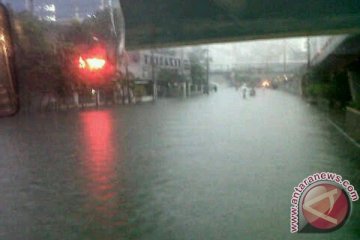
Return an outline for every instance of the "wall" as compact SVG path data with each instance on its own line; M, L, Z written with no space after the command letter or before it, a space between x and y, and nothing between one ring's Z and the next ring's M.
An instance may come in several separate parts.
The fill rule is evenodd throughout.
M349 134L357 141L360 141L360 111L348 107L347 109L346 116L346 129Z

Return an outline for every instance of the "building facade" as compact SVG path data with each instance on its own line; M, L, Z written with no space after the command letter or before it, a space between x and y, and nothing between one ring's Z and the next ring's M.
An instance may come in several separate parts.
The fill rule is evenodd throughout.
M142 92L147 95L166 96L174 96L183 95L187 90L191 84L190 63L189 59L182 49L156 49L152 50L145 50L129 52L128 55L128 63L127 70L135 85L135 89L143 88L138 92Z

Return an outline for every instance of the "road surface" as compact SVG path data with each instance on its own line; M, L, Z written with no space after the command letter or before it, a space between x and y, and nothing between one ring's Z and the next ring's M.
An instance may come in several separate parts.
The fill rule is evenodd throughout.
M155 239L275 239L359 239L360 203L355 202L350 220L344 227L334 233L319 235L290 234L289 227L290 198L294 187L307 176L316 172L329 171L340 174L360 190L360 150L340 134L328 121L325 115L296 97L275 90L259 91L256 97L243 100L240 94L233 89L220 89L219 93L187 99L161 99L155 104L144 104L100 110L75 111L32 115L22 115L0 120L0 239Z

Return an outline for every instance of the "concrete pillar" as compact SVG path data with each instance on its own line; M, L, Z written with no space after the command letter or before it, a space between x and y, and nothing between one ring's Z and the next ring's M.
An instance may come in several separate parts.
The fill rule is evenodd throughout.
M157 84L153 84L153 101L156 101L158 97L158 93Z
M187 95L190 96L191 96L191 84L189 81L187 84Z
M187 91L186 82L183 82L182 85L182 97L185 98L187 97L187 92L186 89Z
M354 71L348 71L348 78L351 94L352 100L355 101L360 101L360 72Z

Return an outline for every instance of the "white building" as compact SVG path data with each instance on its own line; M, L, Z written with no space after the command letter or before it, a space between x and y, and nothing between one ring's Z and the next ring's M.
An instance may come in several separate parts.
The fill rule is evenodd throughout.
M146 81L151 81L157 78L160 71L164 69L170 70L176 72L180 75L184 76L187 81L190 80L190 65L188 57L182 53L182 50L174 50L162 49L160 50L145 50L139 51L129 52L129 61L128 70L134 75L135 79L140 79Z
M155 50L145 50L129 52L128 55L128 72L134 82L137 89L141 88L141 91L148 95L158 95L165 96L165 89L169 95L169 91L176 92L172 95L180 95L187 91L187 89L190 85L191 80L190 71L190 62L187 56L182 49L157 49ZM169 78L164 81L164 79L160 82L159 76L164 69L167 72L173 74L168 74ZM180 78L175 79L177 75Z

